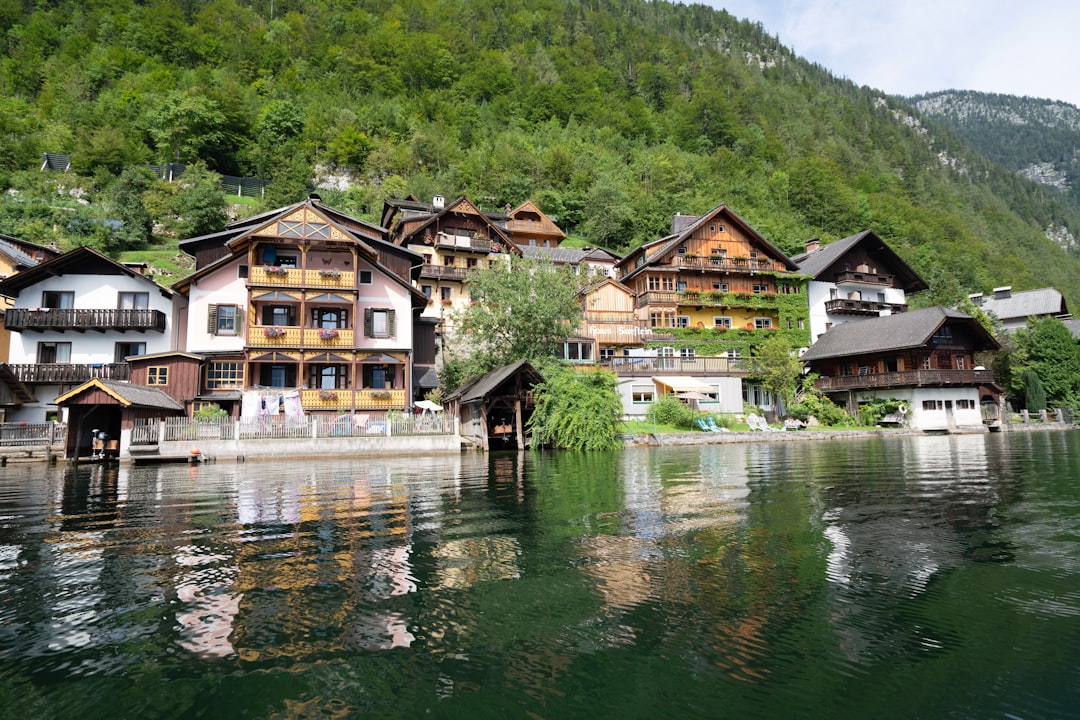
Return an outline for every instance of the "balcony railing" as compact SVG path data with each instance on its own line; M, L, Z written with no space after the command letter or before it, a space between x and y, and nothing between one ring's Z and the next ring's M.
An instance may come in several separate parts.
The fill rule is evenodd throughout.
M852 283L877 285L891 287L895 284L895 275L862 272L846 271L837 274L834 281L838 284Z
M448 235L444 233L439 233L436 237L436 246L443 248L450 248L472 252L487 253L492 250L492 242L486 238L480 237L454 236Z
M297 347L320 348L352 348L355 331L351 329L341 329L331 332L322 329L278 326L252 326L248 333L247 345L251 347Z
M436 279L460 280L465 280L471 268L464 268L452 266L446 266L430 264L425 264L421 269L421 278Z
M834 299L825 302L826 312L838 314L861 315L877 315L886 310L892 313L901 313L907 311L909 305L900 303L889 303L877 301L846 299Z
M744 376L750 373L751 361L742 358L710 357L683 358L679 357L617 357L601 361L598 365L612 371L617 375L627 377L661 375L703 375Z
M305 269L282 267L259 266L249 268L249 284L263 286L326 289L337 289L355 288L355 273L350 271L342 271L325 269Z
M166 315L162 311L146 309L25 309L7 309L4 314L4 325L10 330L18 332L25 331L65 331L70 330L82 332L90 330L101 332L111 331L164 332L166 328Z
M8 367L19 381L24 383L59 384L81 383L94 378L125 381L129 380L130 370L128 363L94 364L38 363L36 364L9 364Z
M339 389L341 390L301 390L301 403L305 410L334 410L338 411L403 409L408 405L407 390L401 389L374 390L370 389L356 390Z
M659 305L669 305L693 307L739 307L773 309L777 306L776 293L729 292L711 291L704 292L684 291L675 292L655 291L647 291L636 296L636 308Z
M820 377L815 382L815 387L824 392L844 390L902 387L967 386L993 383L993 373L989 370L921 369L915 370L834 377Z
M722 270L732 272L740 272L782 270L773 260L758 258L742 258L714 256L701 256L695 257L683 255L677 255L672 263L677 267L696 269L707 269Z

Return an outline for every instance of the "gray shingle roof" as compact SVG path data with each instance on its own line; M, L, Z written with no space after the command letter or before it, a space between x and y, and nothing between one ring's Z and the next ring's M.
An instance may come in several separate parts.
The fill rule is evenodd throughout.
M830 243L813 252L796 255L792 259L798 266L800 272L816 279L857 245L864 242L870 245L867 249L887 263L890 269L897 277L901 286L907 292L917 292L928 288L928 284L872 230L864 231Z
M976 349L992 349L997 347L997 343L975 319L963 313L939 306L881 317L848 322L833 327L820 337L801 358L806 361L863 355L922 347L946 321L961 322L971 327L981 342L976 341Z
M865 231L830 243L813 252L800 254L792 257L793 261L798 265L801 272L815 278L835 262L871 231Z
M993 313L1003 321L1014 319L1024 319L1031 316L1055 316L1068 313L1065 301L1060 292L1053 288L1043 288L1028 291L1014 292L1007 298L996 298L992 296L987 296L982 299L981 309Z
M515 374L520 371L526 374L535 383L542 382L542 378L536 370L526 360L502 367L468 381L448 396L445 400L452 400L456 399L462 404L478 401L487 396Z
M100 387L110 394L121 399L124 403L132 406L152 408L183 412L184 406L160 389L119 381L96 378L88 381L82 385L57 398L63 402L66 398L75 396L92 387Z

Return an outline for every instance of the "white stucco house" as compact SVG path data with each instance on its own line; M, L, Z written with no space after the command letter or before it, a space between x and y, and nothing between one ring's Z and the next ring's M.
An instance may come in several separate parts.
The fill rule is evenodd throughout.
M0 372L7 384L4 421L42 422L59 418L55 398L90 379L128 380L128 357L168 351L175 347L179 336L176 324L184 299L141 274L85 245L0 281L0 294L10 298L13 305L4 312L4 325L11 333L9 355Z

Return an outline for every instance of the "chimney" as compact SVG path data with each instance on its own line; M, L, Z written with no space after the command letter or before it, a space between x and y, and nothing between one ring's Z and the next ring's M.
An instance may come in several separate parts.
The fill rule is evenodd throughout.
M1011 297L1012 286L1001 286L993 289L993 299L1006 299Z
M697 216L676 214L672 219L672 234L678 234L682 232L691 225L701 218Z
M445 203L445 198L441 195L434 195L432 203L433 209L437 211L441 211L444 207Z
M982 293L975 293L967 295L974 306L979 307L983 306L983 301L984 297Z
M817 251L820 247L820 238L812 238L806 242L806 253L809 254Z

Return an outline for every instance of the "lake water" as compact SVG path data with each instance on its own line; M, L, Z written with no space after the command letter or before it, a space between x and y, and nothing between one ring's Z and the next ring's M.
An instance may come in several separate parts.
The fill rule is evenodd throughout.
M610 454L523 454L375 460L142 467L0 467L0 717L7 718L880 718L1076 718L1080 708L1080 432L1046 432L636 449Z

